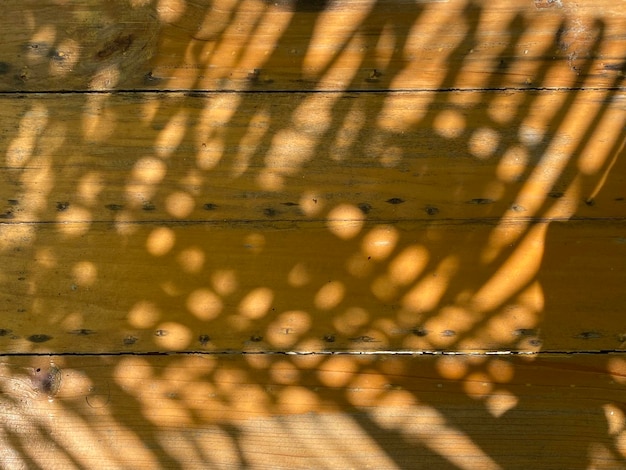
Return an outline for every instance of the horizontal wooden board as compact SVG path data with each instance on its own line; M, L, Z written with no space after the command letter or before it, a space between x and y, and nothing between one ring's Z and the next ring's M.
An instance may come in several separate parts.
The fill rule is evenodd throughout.
M6 468L92 469L161 468L183 469L226 468L274 469L326 468L427 469L626 469L626 409L624 405L626 362L623 356L606 355L557 357L463 357L275 356L262 354L243 356L200 356L4 357L0 366L0 414L3 423L0 438L0 455Z
M0 276L0 350L13 353L44 352L98 352L268 350L274 351L389 350L433 351L546 350L623 350L626 346L624 307L626 303L626 220L609 220L527 223L523 221L495 224L456 222L364 223L357 221L246 223L235 224L191 223L122 223L16 224L0 225L3 264Z
M330 93L174 94L151 93L2 95L0 101L0 221L7 223L35 222L154 221L296 221L338 219L359 219L377 221L469 219L507 220L626 217L625 95L615 90L573 91L544 91L520 92Z
M620 84L624 74L626 9L622 1L606 0L575 2L568 0L497 0L469 2L463 0L375 1L295 0L234 2L226 0L165 1L159 2L115 0L28 1L12 0L3 2L3 14L0 20L0 90L170 89L241 90L364 90L461 88L605 87Z

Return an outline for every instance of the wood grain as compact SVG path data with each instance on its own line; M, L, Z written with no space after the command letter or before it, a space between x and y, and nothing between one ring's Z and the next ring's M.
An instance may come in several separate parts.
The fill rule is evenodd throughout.
M353 0L349 2L282 0L278 2L251 0L240 2L199 0L154 2L73 0L69 2L12 0L3 2L3 15L0 21L0 90L109 90L114 89L199 90L383 90L569 87L605 87L623 78L625 53L623 42L626 19L623 3L610 0L572 2L567 0L427 1Z
M626 300L626 170L624 93L626 6L607 0L375 1L293 0L3 1L0 24L0 463L8 469L251 468L626 469L626 327L623 317Z
M626 363L620 355L542 357L458 356L420 357L316 356L288 356L260 354L243 356L142 356L3 358L0 374L2 429L0 452L7 468L244 468L341 468L546 469L624 468L626 429L624 398Z
M626 213L624 135L626 108L623 95L616 90L520 92L463 92L271 94L184 94L148 93L5 96L0 97L0 118L5 126L0 138L0 222L181 221L233 221L278 220L301 221L330 218L338 207L349 207L350 218L384 221L405 220L548 219L625 217Z
M624 240L626 222L622 220L508 224L408 222L390 224L356 223L334 227L331 222L216 224L212 223L86 224L16 224L2 226L5 245L0 291L0 347L7 352L225 351L427 350L472 351L514 350L529 351L623 350L626 344L623 319L626 244Z

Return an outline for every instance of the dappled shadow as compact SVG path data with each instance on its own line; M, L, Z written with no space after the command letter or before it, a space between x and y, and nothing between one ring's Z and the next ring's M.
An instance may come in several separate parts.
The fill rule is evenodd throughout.
M106 459L121 468L134 458L165 468L185 468L185 458L244 469L262 466L249 442L264 442L249 426L265 424L285 440L294 432L294 415L313 413L303 427L333 433L327 414L377 447L377 462L401 468L473 468L464 458L473 454L485 468L529 467L537 451L548 466L566 458L570 468L586 468L604 459L623 459L624 429L607 422L607 402L592 405L577 446L564 439L504 454L506 432L528 433L535 406L561 405L559 396L544 397L523 391L536 378L522 362L485 354L476 358L434 357L393 362L329 352L450 352L623 350L625 338L619 320L624 298L624 164L623 52L615 39L621 21L551 1L504 9L476 4L357 2L349 7L333 2L158 3L130 1L88 9L55 6L56 20L46 8L24 10L10 57L0 57L0 85L3 89L0 192L4 205L0 228L2 257L0 345L6 353L97 353L100 359L65 357L6 360L2 400L15 421L2 428L7 459L45 467L46 459L31 446L45 446L70 467L89 468L92 459ZM589 370L623 383L621 358L608 357ZM86 430L81 444L53 425L50 412ZM332 454L346 459L338 466L365 466L364 457L340 446ZM313 449L296 452L308 466L333 467ZM142 455L116 455L120 436ZM405 407L398 417L376 410L396 401ZM541 424L555 430L564 417L543 414ZM460 444L462 453L433 436L433 430ZM306 353L310 356L246 354L242 352ZM89 429L95 415L102 419L101 428ZM172 358L141 354L171 352Z

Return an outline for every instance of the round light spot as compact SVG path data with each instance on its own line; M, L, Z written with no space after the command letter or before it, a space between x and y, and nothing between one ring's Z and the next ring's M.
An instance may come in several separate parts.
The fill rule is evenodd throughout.
M254 289L245 296L240 303L239 308L240 313L246 317L252 319L257 319L263 317L267 312L271 306L274 296L273 291L268 288L261 287Z
M331 210L328 215L327 220L327 226L331 233L342 239L349 239L358 235L362 228L364 223L362 211L358 207L347 204L341 204Z
M181 219L190 215L194 208L195 204L193 197L185 192L179 191L171 194L165 199L165 207L167 212L174 217Z
M195 247L191 247L186 249L181 252L177 258L183 270L190 273L197 273L201 271L204 264L205 259L205 255L204 251L199 248Z
M205 288L201 288L195 290L189 294L186 304L188 310L199 319L205 321L213 319L219 315L223 307L222 299L210 290Z
M451 139L460 137L466 128L466 121L464 116L459 111L453 110L444 110L437 114L433 123L433 127L436 133L445 138Z
M163 227L159 227L152 230L146 242L146 247L149 253L155 256L162 256L171 251L175 243L175 236L174 232L171 228Z
M192 336L192 332L188 327L176 322L164 322L166 323L159 324L157 328L157 333L155 336L155 343L159 346L165 349L178 351L186 349L191 344Z
M495 152L499 144L499 135L495 130L483 127L475 130L469 140L469 149L472 155L482 160L490 158Z
M141 328L143 329L152 327L160 318L161 314L156 304L148 301L140 301L134 305L128 314L128 321L130 325L136 328Z
M150 184L157 184L162 180L166 173L166 164L160 159L153 157L145 157L138 160L133 167L132 174L133 178L137 183Z
M319 290L315 296L314 302L316 307L322 310L329 310L337 306L343 299L345 295L345 286L339 281L330 281L321 288Z
M93 285L96 280L97 276L97 269L96 265L92 262L88 261L80 261L73 266L72 271L75 282L80 285L84 286L88 286Z

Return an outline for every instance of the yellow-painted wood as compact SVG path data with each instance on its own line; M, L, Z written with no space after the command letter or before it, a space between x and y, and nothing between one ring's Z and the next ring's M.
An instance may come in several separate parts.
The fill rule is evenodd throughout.
M223 223L170 223L14 224L1 226L5 246L0 289L0 349L9 352L85 352L269 350L276 351L376 350L449 351L520 350L524 351L623 350L626 342L622 308L626 303L626 221L572 221L564 223L512 223L496 225L463 222L343 223L327 222Z
M532 358L488 356L470 357L273 356L264 354L243 356L140 356L4 358L0 370L1 459L7 468L124 469L180 468L185 469L222 468L285 469L302 468L366 468L389 469L420 468L465 469L623 469L626 456L626 410L623 403L626 371L624 356L606 355Z
M586 91L365 93L275 94L97 94L0 96L0 118L4 125L0 140L0 222L183 221L301 221L334 218L366 219L371 221L469 219L509 220L625 217L626 164L623 129L626 124L626 96L619 90Z
M592 0L581 2L566 0L411 1L371 0L331 1L283 0L279 1L167 0L156 2L137 0L96 1L74 0L68 2L4 0L0 22L0 90L204 89L219 90L366 90L463 88L520 88L590 86L608 86L623 78L625 52L623 42L626 18L622 1Z

